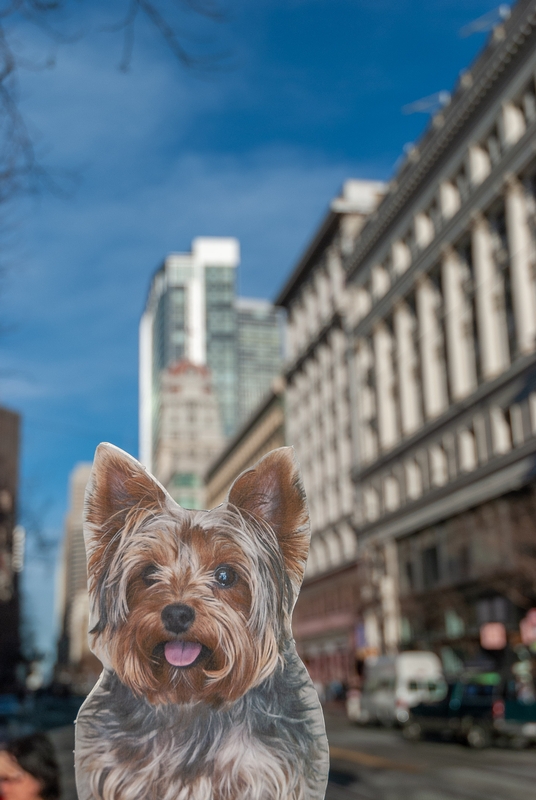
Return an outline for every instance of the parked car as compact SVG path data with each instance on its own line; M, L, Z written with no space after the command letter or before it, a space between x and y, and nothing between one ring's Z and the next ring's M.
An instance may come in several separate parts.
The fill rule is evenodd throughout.
M353 695L347 700L347 716L353 721L361 723L375 722L386 725L403 724L408 720L410 708L422 701L435 699L444 692L445 683L440 659L434 653L425 651L408 651L395 656L387 656L369 659L365 662L364 681L363 688L357 702Z
M503 681L498 673L487 673L482 675L469 676L444 687L442 698L432 701L422 702L412 708L404 728L406 738L416 740L426 733L434 733L446 738L466 741L471 747L482 748L490 745L499 738L507 739L515 746L521 747L536 740L536 701L518 698L515 680Z

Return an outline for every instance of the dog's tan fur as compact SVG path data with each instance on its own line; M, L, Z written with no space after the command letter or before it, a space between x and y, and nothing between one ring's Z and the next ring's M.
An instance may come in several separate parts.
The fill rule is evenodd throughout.
M109 444L98 447L86 498L85 532L91 612L90 644L105 666L100 682L84 704L77 722L76 768L79 800L309 800L323 798L327 774L327 746L318 699L296 654L291 633L291 615L303 576L309 542L308 509L291 448L274 451L235 481L226 503L209 512L188 511L179 507L155 480L134 459ZM198 660L186 668L173 666L164 658L165 644L177 640L203 646ZM180 634L170 632L163 621L162 610L178 604L190 612L194 621ZM222 587L214 578L221 564L232 571L233 583Z

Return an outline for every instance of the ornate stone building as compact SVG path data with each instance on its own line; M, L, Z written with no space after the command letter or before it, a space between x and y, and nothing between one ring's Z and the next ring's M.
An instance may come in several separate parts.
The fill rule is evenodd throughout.
M401 644L453 649L457 657L471 659L477 656L479 631L486 622L504 623L512 645L519 641L519 618L536 600L536 532L534 511L536 438L536 1L519 0L507 21L496 28L482 54L460 78L449 106L434 116L423 138L410 150L381 205L368 220L345 263L350 294L348 327L351 344L354 482L357 497L355 518L363 580L361 599L364 645L388 652Z
M341 196L335 199L308 248L275 302L286 308L288 316L287 337L288 359L286 370L286 442L294 446L300 462L309 504L312 532L311 547L304 585L295 611L293 627L299 650L313 677L318 681L345 680L353 670L357 616L356 573L356 539L352 521L354 504L351 470L352 465L349 385L347 363L347 339L344 324L349 296L345 286L344 256L350 252L367 216L375 209L385 187L380 182L352 181L345 182Z

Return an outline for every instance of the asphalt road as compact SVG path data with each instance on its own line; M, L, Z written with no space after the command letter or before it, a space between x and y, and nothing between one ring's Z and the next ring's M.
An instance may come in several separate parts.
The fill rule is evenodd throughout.
M362 728L352 725L342 716L325 715L331 754L331 771L326 800L528 800L536 795L536 748L519 751L494 747L479 751L460 744L438 741L406 742L398 731L369 727Z
M331 776L325 800L528 800L536 795L536 748L516 751L494 747L481 751L474 751L461 744L427 741L415 743L406 742L397 730L388 730L371 727L361 728L351 724L342 716L327 714L326 721L331 753ZM73 764L74 731L72 725L48 731L56 747L63 778L62 800L76 800Z

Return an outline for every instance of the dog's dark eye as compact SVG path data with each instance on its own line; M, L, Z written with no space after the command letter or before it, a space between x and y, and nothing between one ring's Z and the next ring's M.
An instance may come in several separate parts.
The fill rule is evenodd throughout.
M214 577L217 583L222 587L226 588L232 586L236 582L237 578L237 574L230 566L226 565L219 565L214 572Z
M141 576L144 583L148 586L154 585L157 581L156 575L159 569L154 565L149 565L142 570Z

